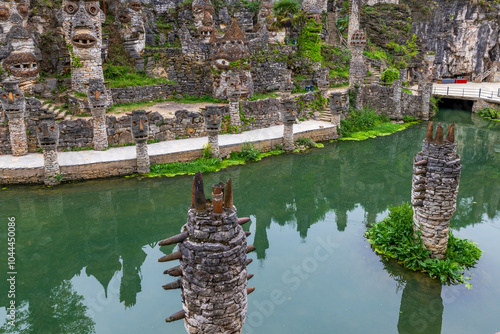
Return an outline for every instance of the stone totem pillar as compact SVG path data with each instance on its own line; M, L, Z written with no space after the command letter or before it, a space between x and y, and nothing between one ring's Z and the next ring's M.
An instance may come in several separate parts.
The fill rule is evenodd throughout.
M149 113L144 110L133 110L131 116L132 116L131 123L132 134L136 144L137 173L142 174L146 174L150 172L150 158L149 158L147 141L149 136L149 127L147 115Z
M421 238L424 244L431 252L431 258L445 259L446 253L450 220L456 209L456 204L461 171L461 160L457 153L457 145L454 141L454 123L449 126L447 137L444 140L443 129L439 123L438 125L435 138L433 138L433 122L429 122L426 138L423 143L422 150L415 156L413 171L412 202L414 213L413 219L415 231L421 230Z
M361 87L364 81L366 74L366 68L363 57L363 51L367 43L365 32L362 30L357 30L352 34L350 43L351 49L351 58L349 76L349 88L353 88L356 86Z
M229 78L228 83L227 95L229 102L229 107L230 121L231 125L236 126L241 126L241 120L239 110L239 103L241 96L241 92L239 79L239 75L236 73L232 73Z
M329 69L327 68L322 67L317 71L316 76L317 74L316 80L318 88L320 90L322 98L327 98L328 91L330 82L329 81Z
M352 37L355 32L359 30L360 26L361 0L350 0L349 11L348 35L348 42L347 40L348 45L352 45L351 44Z
M282 110L284 126L283 141L283 147L285 151L293 151L295 147L294 144L293 131L293 127L296 117L296 108L294 100L290 99L286 99L282 101L283 106Z
M180 259L180 266L168 269L164 273L181 279L163 286L165 290L181 288L183 310L167 318L167 322L183 319L187 333L241 333L246 317L247 307L247 295L256 289L247 287L247 282L253 275L247 275L247 265L252 261L247 259L247 253L255 250L255 246L247 246L247 236L251 233L243 231L241 225L249 221L249 218L237 218L237 211L233 203L232 180L214 185L212 193L212 202L206 201L201 173L197 173L193 180L192 202L188 212L188 219L180 234L159 242L160 246L178 244L179 251L164 256L157 261L163 262Z
M18 81L7 81L3 83L3 88L1 97L1 101L3 110L7 116L10 136L11 149L13 156L19 156L26 155L28 152L26 128L24 115L25 116L26 101L24 95L20 89Z
M63 9L61 18L63 31L66 42L69 46L69 51L71 59L71 68L72 88L80 92L84 90L84 85L89 83L89 79L103 79L102 60L101 54L102 44L102 24L105 20L105 15L99 6L99 1L95 0L80 0L76 1L64 0L62 4Z
M280 69L279 72L279 77L280 83L279 88L281 96L282 99L286 99L290 98L291 93L293 89L292 75L292 71L288 69Z
M37 136L39 144L43 151L44 161L44 185L56 185L61 183L57 176L60 175L60 168L57 156L57 149L59 137L59 127L55 120L55 114L45 111L40 113L38 117L33 119L38 121L37 130Z
M427 121L430 117L430 99L432 94L433 82L432 84L434 70L433 65L435 59L435 55L428 54L424 56L424 71L420 86L421 99L422 103L422 118Z
M333 123L336 124L340 125L340 122L343 117L343 113L347 110L346 106L344 103L342 93L333 93L330 98L329 104L330 106L330 113L332 114L333 118Z
M205 125L208 136L208 144L211 145L213 156L218 158L220 157L218 137L221 125L222 116L221 115L220 107L216 105L209 105L204 108L204 113Z
M101 151L107 149L108 145L106 111L108 105L109 97L108 93L104 84L103 79L90 79L87 94L93 118L93 142L94 150Z

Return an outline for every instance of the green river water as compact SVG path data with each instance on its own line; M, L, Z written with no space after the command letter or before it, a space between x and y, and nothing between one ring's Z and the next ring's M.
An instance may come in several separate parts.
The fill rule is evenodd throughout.
M454 110L441 110L438 116L443 123L455 122L458 147L463 166L457 210L451 222L455 235L477 241L484 253L476 268L471 269L473 287L440 285L423 274L405 271L392 261L383 260L373 252L363 235L367 225L385 218L389 206L410 200L412 159L420 149L427 124L421 124L393 135L360 142L345 142L326 144L324 149L313 149L304 154L287 154L205 175L205 187L233 177L234 201L240 217L249 216L253 219L245 228L253 233L247 243L256 245L257 251L248 255L254 259L248 270L256 276L248 283L257 289L250 297L244 333L472 333L493 334L500 331L500 127L478 119L469 112ZM162 272L178 263L159 264L157 259L175 247L157 247L157 241L177 233L186 220L191 197L192 177L181 177L137 180L124 178L69 184L54 188L10 186L0 192L0 273L0 332L48 334L67 333L185 333L182 321L166 325L164 319L181 309L180 290L164 291L160 286L173 280ZM8 304L7 225L9 216L16 218L16 327L9 326L5 319Z

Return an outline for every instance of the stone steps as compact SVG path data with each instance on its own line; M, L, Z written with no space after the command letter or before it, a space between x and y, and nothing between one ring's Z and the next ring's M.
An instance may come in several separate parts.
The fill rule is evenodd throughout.
M329 110L323 110L321 111L320 112L320 121L329 122L333 122L333 117Z
M60 108L60 107L62 107L54 103L42 100L39 101L42 103L42 108L47 110L48 111L53 113L56 114L56 118L57 117L69 120L71 116L67 115L65 110Z
M328 12L328 15L326 20L326 24L328 32L328 39L327 43L330 45L339 45L340 43L339 35L338 30L336 25L337 17L336 13L332 12Z

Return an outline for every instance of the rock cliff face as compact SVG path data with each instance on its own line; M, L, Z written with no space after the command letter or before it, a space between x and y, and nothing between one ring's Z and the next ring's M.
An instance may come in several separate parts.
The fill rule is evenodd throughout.
M489 69L494 61L498 61L500 57L499 37L500 21L500 12L498 7L488 7L484 5L474 4L474 1L458 0L460 1L439 0L433 9L431 18L414 23L413 27L416 35L422 39L427 49L436 52L436 73L439 78L460 75L470 75L474 78Z

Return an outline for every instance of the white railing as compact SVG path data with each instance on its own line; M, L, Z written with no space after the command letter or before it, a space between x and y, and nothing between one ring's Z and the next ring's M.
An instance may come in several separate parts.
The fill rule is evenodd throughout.
M500 88L497 92L479 88L480 89L465 88L441 87L433 87L432 93L435 95L447 96L458 97L463 97L480 98L492 100L500 102Z

